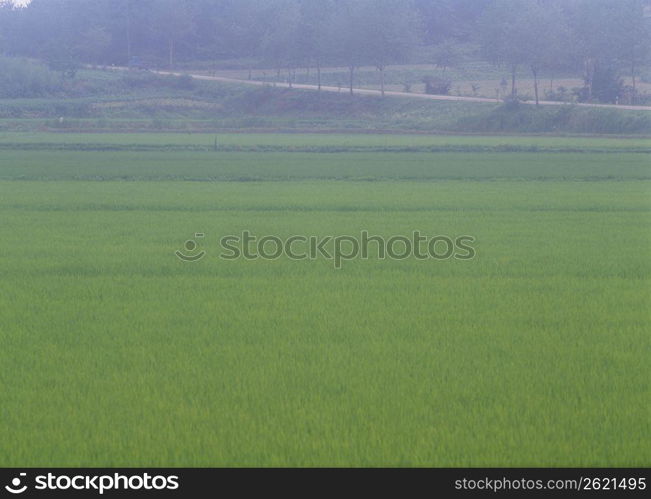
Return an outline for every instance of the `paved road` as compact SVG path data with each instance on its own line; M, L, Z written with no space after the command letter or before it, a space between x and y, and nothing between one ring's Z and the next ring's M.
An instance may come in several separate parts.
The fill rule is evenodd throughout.
M272 83L253 80L236 79L232 78L216 76L210 76L190 73L190 76L198 80L215 81L221 82L259 86L267 86L271 85L280 88L289 88L314 91L318 90L317 85L295 84L290 85L287 83ZM435 95L390 91L386 91L384 95L395 97L445 101L492 103L501 102L495 99L476 97L451 96L447 95ZM623 105L601 104L578 103L574 105L581 107L606 108L628 110L651 111L651 106L637 106ZM354 93L358 95L362 95L381 96L381 90L363 89L354 89ZM321 90L327 92L344 93L349 91L348 89L328 86L322 86ZM560 106L567 105L566 103L554 101L540 101L539 104L543 106ZM186 73L182 73L170 71L153 71L158 74L179 76ZM526 101L525 104L536 105L534 101ZM123 70L128 68L115 68Z

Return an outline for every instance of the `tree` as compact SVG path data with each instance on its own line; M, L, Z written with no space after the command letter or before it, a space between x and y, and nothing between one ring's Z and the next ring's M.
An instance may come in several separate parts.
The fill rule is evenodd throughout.
M618 75L616 70L611 67L603 67L599 66L594 75L592 86L593 97L597 99L599 102L610 103L617 103L623 92L624 84L622 80Z
M496 0L485 12L480 22L480 37L483 55L491 62L496 65L504 65L509 68L511 75L511 98L517 98L516 78L518 67L527 62L529 57L526 44L526 31L527 27L523 22L523 0Z
M444 77L446 70L455 66L459 60L459 56L457 46L452 40L445 40L433 48L431 59L435 65L443 70Z
M193 29L193 21L190 14L190 8L187 0L158 0L156 3L156 10L153 12L156 25L156 31L166 42L169 68L173 68L175 62L177 46Z
M617 14L618 6L611 0L575 0L567 4L566 10L571 29L572 40L571 45L574 57L582 69L585 88L584 99L589 102L593 97L593 84L595 75L599 70L601 66L611 66L616 57L617 51L614 42L614 31L615 25L612 21Z
M436 45L440 44L446 41L463 42L473 41L476 31L477 21L493 0L415 0L415 6L423 22L424 34L426 43Z
M312 64L316 65L317 75L317 85L319 92L322 88L321 73L321 69L324 62L328 59L330 44L328 37L331 18L334 7L332 0L300 0L300 18L298 27L297 38L298 49L301 53L301 59L305 62L308 67Z
M358 27L362 40L362 49L365 59L372 63L380 73L382 97L385 95L385 71L388 64L405 63L413 49L421 42L421 23L411 0L371 0L363 3L362 8L366 13L362 19L362 24Z
M296 67L317 68L317 85L321 87L321 67L325 64L347 66L352 90L357 69L363 65L373 65L379 72L380 86L384 90L386 66L406 61L423 40L433 48L428 60L446 71L458 56L460 42L479 41L486 59L511 72L511 94L515 97L517 70L524 67L531 72L536 88L542 72L569 68L582 71L588 100L593 98L593 81L598 70L612 69L631 78L634 96L641 68L647 62L651 45L648 19L643 18L643 9L651 6L648 0L33 0L25 7L17 8L8 0L0 0L0 51L13 55L41 59L53 62L78 61L126 65L134 55L149 63L174 67L177 61L212 62L227 59L238 59L249 67L266 62L290 73L290 83Z
M81 36L78 51L82 60L89 62L99 62L103 61L107 49L110 45L112 40L111 36L104 27L98 26L93 26L84 32Z
M519 41L526 49L524 56L534 79L534 89L536 105L539 106L539 77L541 69L549 69L553 67L564 58L565 47L568 41L567 31L562 14L555 6L550 4L544 5L535 0L528 0L523 3L523 9L519 14L518 23L521 29L515 35Z
M7 51L7 47L8 39L10 36L10 24L12 19L13 3L6 0L0 0L0 54L1 54Z
M262 52L266 61L274 65L279 76L282 69L286 68L288 72L288 82L291 88L293 80L293 69L298 63L300 59L300 50L298 44L298 33L300 18L300 12L296 3L288 0L280 0L275 4L276 22L268 27L262 42Z
M343 64L348 68L349 76L349 86L350 94L353 95L354 91L355 71L367 61L366 42L363 31L360 27L365 25L365 17L368 13L364 0L352 2L346 2L340 0L330 21L328 30L329 50L334 61L339 64Z
M649 26L644 17L644 2L640 0L570 0L564 8L571 29L572 39L572 51L577 63L581 65L585 84L584 99L590 101L597 96L594 90L595 78L599 78L600 84L604 80L612 79L613 72L625 71L632 76L634 86L640 64L648 54L649 46Z
M621 0L621 4L616 21L618 26L617 33L617 44L619 48L618 58L628 66L626 69L630 71L633 91L636 92L637 88L637 76L639 68L643 61L647 60L651 45L651 39L649 25L644 16L644 2L641 0Z
M212 16L212 28L215 36L206 38L199 34L198 39L200 44L206 45L204 41L214 39L212 45L206 53L210 59L221 56L222 57L250 59L261 55L263 38L268 28L276 2L263 3L261 9L259 0L233 0L217 3L211 0L206 0L212 10L207 14ZM207 20L203 18L202 23L208 24Z

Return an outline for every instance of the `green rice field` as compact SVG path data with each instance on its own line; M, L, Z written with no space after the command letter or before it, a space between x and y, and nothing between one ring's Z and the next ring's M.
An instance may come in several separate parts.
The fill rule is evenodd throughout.
M649 400L651 395L651 139L356 135L34 134L0 133L0 467L214 467L229 466L645 467L651 465ZM262 235L353 235L365 230L383 236L422 234L475 237L476 258L467 261L352 259L338 271L328 260L221 260L219 238L245 230ZM182 262L173 254L198 232L206 235L198 244L207 256L197 263Z

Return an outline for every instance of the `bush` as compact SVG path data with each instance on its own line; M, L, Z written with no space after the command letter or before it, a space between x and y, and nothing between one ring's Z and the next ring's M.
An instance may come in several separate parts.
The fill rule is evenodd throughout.
M503 99L503 103L497 111L499 112L503 111L506 113L513 113L519 111L521 108L521 99L516 96L509 95Z
M422 80L425 85L425 93L432 95L449 95L450 90L452 85L452 81L437 78L429 76L425 76Z
M160 85L162 78L153 73L147 72L142 72L130 71L125 73L121 80L122 85L128 90L147 88L156 87L160 87Z
M58 57L56 58L52 58L47 60L48 66L51 70L59 73L62 77L70 79L74 79L76 77L79 66L73 58L69 57Z
M144 89L160 89L164 88L182 90L195 90L195 80L189 75L171 76L162 76L155 73L144 71L132 71L125 72L121 80L123 85L127 90Z
M58 88L59 82L56 74L49 70L46 66L29 60L0 57L0 98L30 98L47 96L55 92Z
M176 88L183 90L193 90L195 87L195 81L192 76L187 74L183 74L183 75L176 77Z
M573 90L579 102L584 102L597 101L603 103L615 104L625 97L626 90L623 80L618 76L617 71L612 68L606 68L598 67L593 75L592 84L592 92L588 86Z
M455 129L470 132L543 133L551 133L612 134L648 134L651 130L651 117L645 112L622 111L614 109L582 108L571 105L538 109L534 106L511 103L506 103L490 111L477 115L465 117L458 120Z
M615 70L611 68L599 68L594 74L592 86L592 96L603 103L616 103L623 96L624 90L624 83Z
M547 90L545 92L545 99L551 101L568 102L572 102L574 99L574 94L565 87L560 85L555 91Z

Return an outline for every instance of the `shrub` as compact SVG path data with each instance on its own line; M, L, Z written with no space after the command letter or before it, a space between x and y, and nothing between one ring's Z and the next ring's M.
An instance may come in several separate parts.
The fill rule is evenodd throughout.
M176 77L176 88L183 90L193 90L195 87L195 81L191 75L184 74Z
M490 111L480 114L461 118L457 122L455 130L478 132L537 133L546 132L557 132L591 134L648 134L651 130L651 119L646 112L621 111L614 109L582 108L571 105L538 109L530 105L525 105L512 101L504 104Z
M422 80L425 85L425 93L433 95L449 95L450 90L452 85L451 81L433 77L429 76L425 76Z
M597 101L603 103L616 103L625 96L625 88L623 80L619 77L615 69L598 67L593 76L591 89L587 86L573 90L579 102Z
M573 93L569 92L567 88L563 86L559 86L555 91L547 90L545 92L545 98L550 101L571 102L574 98Z
M147 72L142 72L130 71L125 73L121 80L123 86L128 89L138 89L156 87L160 87L162 78L153 73Z
M623 96L624 88L624 83L615 70L611 68L598 68L594 75L592 85L592 96L603 103L615 103Z
M57 76L44 65L29 60L0 57L0 98L29 98L46 96L56 91L59 83Z

